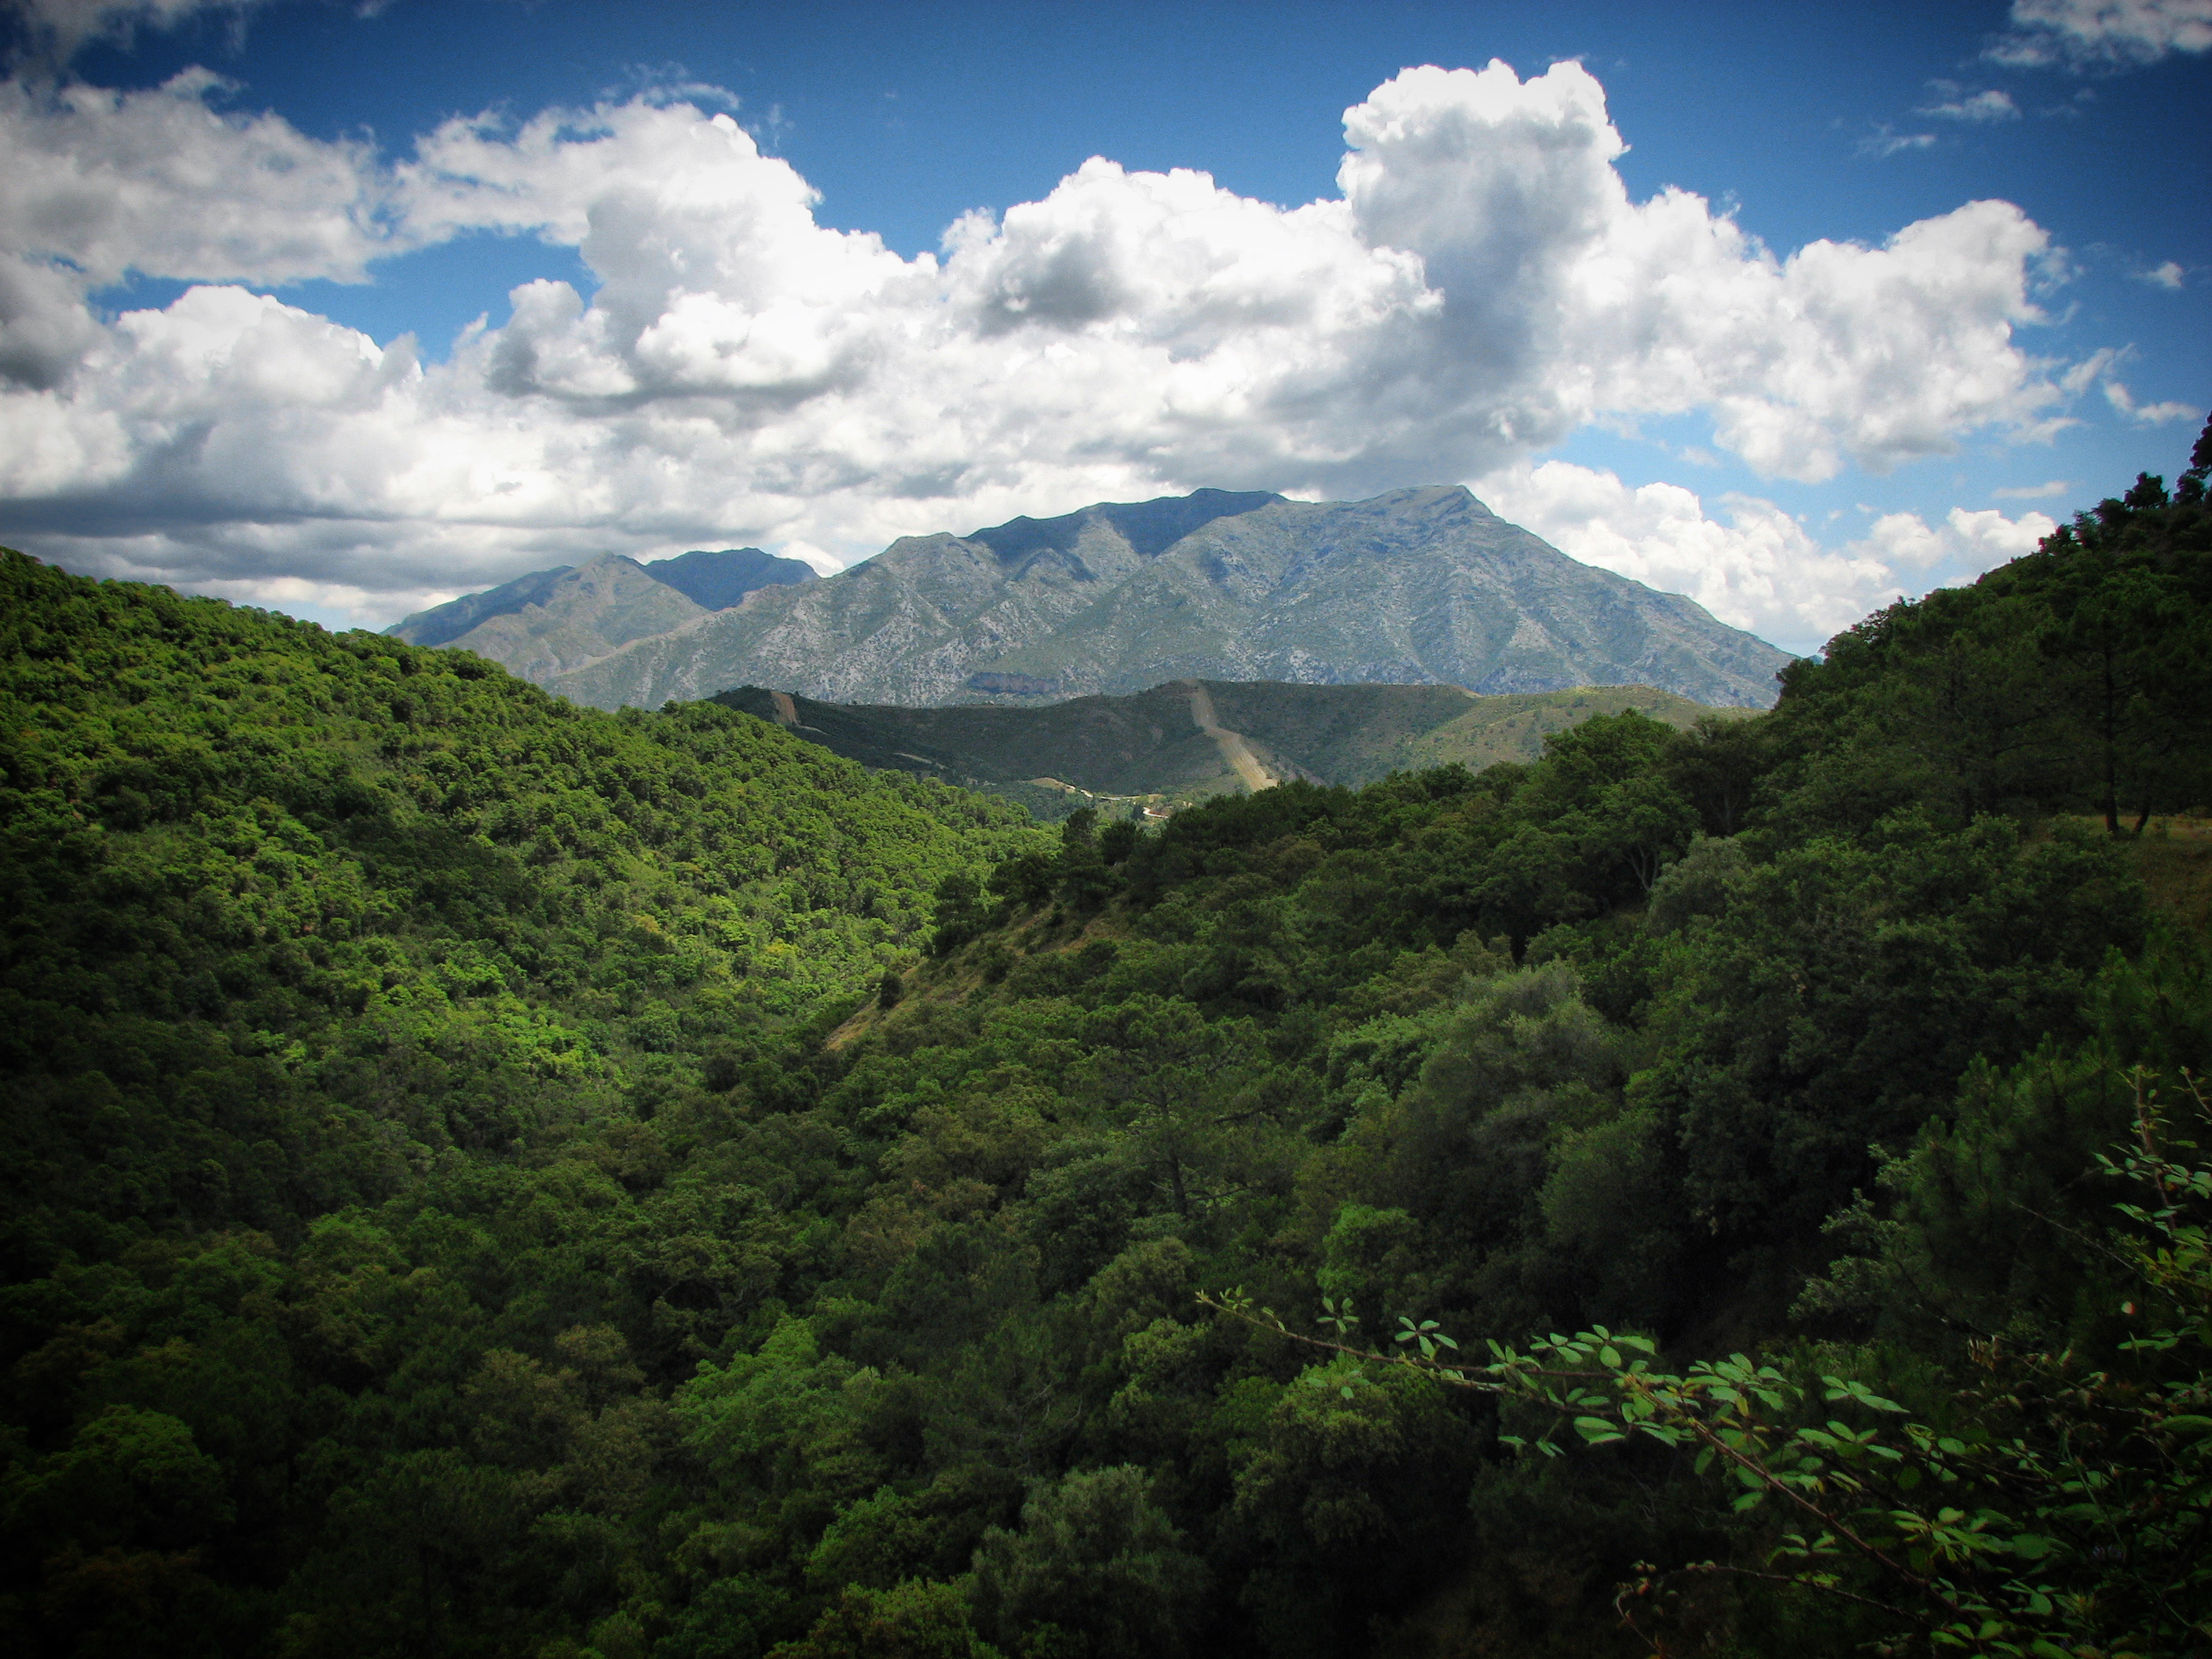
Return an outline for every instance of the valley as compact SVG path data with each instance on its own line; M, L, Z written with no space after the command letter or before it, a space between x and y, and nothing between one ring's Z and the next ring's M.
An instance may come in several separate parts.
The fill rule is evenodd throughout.
M0 1659L2212 1659L2212 221L2203 207L2212 0L1968 0L1908 6L722 4L526 0L0 0Z
M1496 763L1538 761L1547 738L1586 718L1632 708L1682 731L1703 719L1738 720L1752 711L1710 708L1674 695L1639 687L1599 687L1482 696L1454 686L1308 685L1261 682L1178 681L1128 696L1088 696L1035 705L984 704L925 708L834 703L745 686L709 700L777 722L797 735L867 765L913 772L1016 799L1051 820L1086 805L1123 815L1148 806L1159 812L1224 793L1261 789L1291 779L1357 787L1401 771L1458 764L1477 772Z
M2184 1653L2212 1613L2203 1556L2212 991L2212 432L2174 490L2149 477L1974 584L1885 608L1783 671L1776 708L1720 710L1638 685L1513 691L1169 675L1143 689L1046 698L1042 660L949 706L836 702L787 686L601 710L460 650L311 623L0 554L0 1629L25 1654L270 1659L1129 1659L1790 1653ZM1051 783L1053 824L1007 798Z

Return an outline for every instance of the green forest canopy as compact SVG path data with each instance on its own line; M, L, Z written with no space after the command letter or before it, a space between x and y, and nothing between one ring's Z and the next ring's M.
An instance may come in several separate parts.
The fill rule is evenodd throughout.
M20 1653L827 1659L828 1656L1545 1654L1923 1650L1938 1581L1989 1610L1955 1643L1989 1652L2152 1653L2206 1639L2203 1204L2187 1143L2191 1081L2212 1069L2202 842L2163 822L2212 798L2212 556L2202 442L2173 495L2151 478L1974 586L1888 608L1790 670L1775 713L1679 732L1630 712L1556 735L1538 763L1405 774L1357 792L1293 785L1182 813L1156 834L1080 813L1052 833L999 802L850 763L711 704L610 715L570 707L477 659L0 558L5 882L4 1638ZM1791 1565L1804 1515L1636 1426L1601 1379L1576 1431L1547 1406L1376 1357L1396 1329L1512 1344L1594 1326L1638 1335L1670 1366L1747 1352L1771 1373L1759 1452L1836 1514L1854 1451L1824 1472L1774 1460L1909 1417L1960 1517L1893 1544L1906 1583L1860 1557ZM2078 1426L2100 1424L2094 1516L1987 1451ZM2172 1179L2147 1206L2096 1163L2141 1123Z

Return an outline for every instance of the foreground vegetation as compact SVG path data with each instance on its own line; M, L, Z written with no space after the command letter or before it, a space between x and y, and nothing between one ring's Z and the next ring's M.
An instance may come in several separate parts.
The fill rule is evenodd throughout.
M2202 445L2173 498L2153 479L1976 586L1882 612L1790 672L1775 714L1679 732L1629 712L1553 737L1540 762L1221 799L1152 833L1079 814L1050 834L975 796L858 769L724 708L580 712L477 661L5 562L5 780L6 1561L0 1628L20 1652L734 1659L946 1656L1982 1652L2148 1656L2212 1640L2208 1542L2204 1079L2212 1073L2212 970L2185 842L2155 828L2212 798L2212 558Z

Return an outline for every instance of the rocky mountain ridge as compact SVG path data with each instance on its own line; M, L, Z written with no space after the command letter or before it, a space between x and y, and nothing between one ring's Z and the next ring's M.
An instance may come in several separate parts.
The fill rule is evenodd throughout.
M1484 694L1549 691L1583 685L1651 685L1709 705L1766 707L1788 654L1713 617L1693 602L1581 563L1492 514L1462 487L1426 487L1352 502L1304 502L1261 492L1205 491L1140 503L1101 503L1052 520L1018 519L983 531L902 538L876 557L817 582L756 589L728 610L675 616L611 590L597 612L613 623L586 631L525 620L456 638L579 702L605 708L698 699L743 684L771 684L826 702L927 706L1133 695L1170 679L1451 684Z
M604 556L580 567L556 567L409 617L384 631L409 644L457 647L490 659L539 682L606 657L633 640L671 633L742 602L755 590L818 580L811 568L799 561L747 548L690 552L645 565L620 555Z

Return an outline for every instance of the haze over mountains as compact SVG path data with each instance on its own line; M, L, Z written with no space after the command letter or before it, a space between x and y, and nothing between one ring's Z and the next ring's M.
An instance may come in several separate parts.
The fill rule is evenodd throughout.
M1205 491L1139 503L1102 503L1047 520L1022 518L970 534L903 538L875 558L818 581L782 575L690 593L653 567L612 558L532 576L410 618L390 631L414 643L453 643L489 657L578 702L606 708L699 698L750 683L829 702L924 706L1134 694L1173 679L1458 685L1482 694L1540 692L1587 685L1648 685L1713 706L1768 707L1788 653L1718 621L1693 602L1578 562L1491 512L1462 487L1396 490L1364 501L1308 503L1261 492Z

